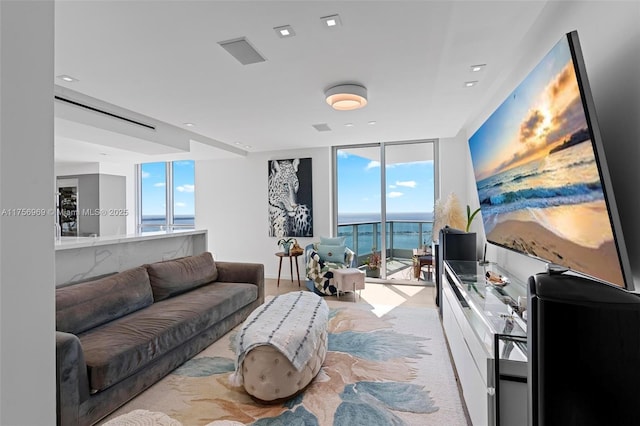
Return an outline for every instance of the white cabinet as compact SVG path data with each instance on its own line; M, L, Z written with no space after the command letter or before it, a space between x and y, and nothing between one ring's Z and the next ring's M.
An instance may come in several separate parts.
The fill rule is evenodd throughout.
M487 283L484 278L487 269L506 276L495 264L481 265L473 261L450 261L444 261L442 276L442 318L443 326L460 383L464 399L473 425L526 425L526 379L527 375L526 352L526 326L517 313L517 300L526 296L526 289L523 283L515 282L499 287ZM496 379L496 366L501 376Z

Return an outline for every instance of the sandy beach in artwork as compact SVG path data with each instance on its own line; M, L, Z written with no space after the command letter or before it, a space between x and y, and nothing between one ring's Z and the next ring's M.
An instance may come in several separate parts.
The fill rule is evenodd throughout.
M620 286L624 286L624 281L621 273L616 249L608 222L604 224L597 221L591 222L596 215L600 217L596 212L604 207L593 203L587 203L583 205L545 209L527 213L536 215L538 220L526 220L522 213L504 217L487 235L488 239L497 243L561 265L564 265L592 276ZM563 232L555 233L538 223L541 216L546 217L548 223L564 223ZM571 224L580 229L590 229L589 241L580 241L579 236L569 237L571 233ZM588 222L590 227L576 226L579 222Z

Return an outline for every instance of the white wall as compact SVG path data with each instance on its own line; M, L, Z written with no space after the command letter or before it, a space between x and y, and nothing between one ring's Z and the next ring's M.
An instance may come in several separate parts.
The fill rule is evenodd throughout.
M212 252L217 260L232 261L247 261L265 264L265 275L269 278L276 278L278 271L278 259L274 254L282 249L276 245L278 238L268 236L268 195L267 191L268 161L276 159L305 158L312 158L314 238L297 238L301 247L331 233L331 148L318 148L251 154L243 158L219 160L197 161L195 166L196 192L196 229L208 229L209 233L208 250ZM283 265L282 277L288 279L290 275L288 265ZM304 262L300 256L299 263L301 277L304 277Z
M54 294L54 214L39 216L18 216L9 214L0 216L0 425L50 426L55 423L55 337ZM53 162L54 151L53 134L54 22L54 1L22 2L0 0L0 209L37 209L54 210L53 189L55 185Z
M640 143L640 86L637 81L640 71L640 2L593 1L589 2L549 2L532 29L522 41L519 50L520 54L513 57L513 72L486 108L466 130L467 135L471 135L533 68L564 34L573 30L578 32L596 108L607 159L612 176L613 185L622 221L623 229L636 284L640 288L640 225L636 219L640 200L636 191L640 183L640 157L638 147ZM490 245L487 257L503 264L515 275L522 279L544 270L544 264L500 248ZM466 168L471 169L470 160Z

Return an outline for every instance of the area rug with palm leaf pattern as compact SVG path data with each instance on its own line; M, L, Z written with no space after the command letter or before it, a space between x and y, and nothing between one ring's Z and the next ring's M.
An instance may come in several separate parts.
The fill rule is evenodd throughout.
M467 423L436 309L417 307L383 307L362 303L343 302L327 300L331 310L329 324L328 352L321 371L303 393L284 403L275 405L262 405L255 402L242 388L230 385L228 379L234 368L234 340L240 325L104 420L113 420L135 410L164 413L178 424L186 426L203 426L222 419L248 425L369 425L442 425L455 426Z

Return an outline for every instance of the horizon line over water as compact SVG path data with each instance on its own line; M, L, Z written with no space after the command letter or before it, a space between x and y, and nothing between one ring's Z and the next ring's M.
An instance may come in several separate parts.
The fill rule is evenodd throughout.
M347 213L338 213L338 225L347 224L360 223L381 222L381 214L378 212L362 212L358 213L352 212ZM386 216L387 221L433 221L433 212L388 212Z

